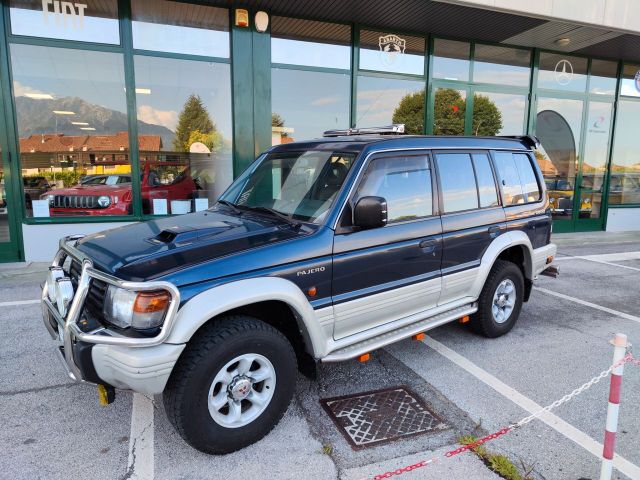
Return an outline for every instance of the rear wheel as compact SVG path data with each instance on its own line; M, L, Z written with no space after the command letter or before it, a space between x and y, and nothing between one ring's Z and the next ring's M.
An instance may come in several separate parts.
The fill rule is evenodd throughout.
M487 337L494 338L505 334L513 328L519 316L522 306L524 287L524 280L521 269L512 262L497 260L489 274L478 301L478 310L472 319L471 326L477 332Z
M226 317L206 327L189 344L172 373L164 393L164 402L168 417L185 441L195 448L206 453L223 454L238 450L261 439L278 423L289 404L295 388L297 371L295 354L291 345L284 335L274 328L255 318L246 316Z

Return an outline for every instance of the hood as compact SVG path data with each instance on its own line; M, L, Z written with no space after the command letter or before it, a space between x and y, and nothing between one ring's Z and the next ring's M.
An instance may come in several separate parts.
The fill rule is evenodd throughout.
M314 231L309 226L295 228L277 219L266 216L244 212L240 215L226 213L221 209L167 218L135 224L87 236L80 240L77 248L92 258L97 268L127 280L142 281L160 277L191 266L221 257L240 253L246 250L308 235Z
M125 193L131 190L131 184L123 183L124 184L112 185L77 185L73 187L52 190L46 193L48 194L57 195L83 195L90 196L113 195Z

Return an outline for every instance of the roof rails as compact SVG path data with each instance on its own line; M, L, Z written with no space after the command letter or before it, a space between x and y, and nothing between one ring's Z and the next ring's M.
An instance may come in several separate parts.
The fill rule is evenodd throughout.
M527 145L531 149L539 147L541 142L536 136L532 135L510 135L502 137L506 138L511 138L519 140L523 143Z
M349 136L354 135L380 135L401 134L405 133L405 124L393 124L393 125L381 127L370 127L329 130L324 132L323 136L326 137Z

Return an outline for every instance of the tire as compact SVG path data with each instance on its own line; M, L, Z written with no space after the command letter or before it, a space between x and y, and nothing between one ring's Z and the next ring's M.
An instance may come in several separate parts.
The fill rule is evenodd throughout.
M185 441L194 448L209 454L224 454L236 451L260 440L280 421L290 402L295 390L297 371L296 357L291 344L283 334L269 325L255 318L246 316L229 316L204 327L189 343L175 366L163 394L163 402L170 421ZM254 382L253 378L272 375L266 379ZM240 408L240 416L233 416Z
M515 324L519 316L522 306L524 291L524 280L522 272L518 266L511 262L497 259L490 272L478 300L478 311L474 315L470 324L474 331L489 338L496 338L509 332ZM494 306L494 297L498 302ZM500 297L502 293L504 297Z

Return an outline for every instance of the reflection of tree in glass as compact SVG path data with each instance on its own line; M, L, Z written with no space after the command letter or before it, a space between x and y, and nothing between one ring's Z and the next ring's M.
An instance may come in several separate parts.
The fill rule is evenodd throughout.
M174 151L189 151L191 144L195 141L199 141L205 144L213 151L222 146L222 136L218 131L200 97L193 94L188 97L180 114L173 142Z
M272 115L271 124L272 122L272 127L277 127L281 128L285 126L285 121L281 116L280 114L273 112ZM289 134L285 131L281 131L280 134L281 137L287 137L288 135Z
M433 132L437 135L464 135L466 101L458 90L446 88L436 90L434 102L434 119ZM474 99L472 134L492 136L498 134L502 128L502 115L495 103L486 96L475 94ZM406 132L410 134L423 134L425 91L423 90L418 92L405 95L394 112L393 123L404 123Z

